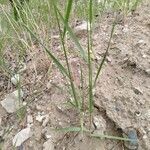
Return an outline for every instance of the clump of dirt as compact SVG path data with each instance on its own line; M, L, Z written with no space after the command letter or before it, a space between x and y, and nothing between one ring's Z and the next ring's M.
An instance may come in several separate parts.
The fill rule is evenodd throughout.
M150 149L150 145L149 141L150 135L150 100L149 102L150 94L150 47L149 43L150 39L150 24L149 20L150 16L150 5L146 3L140 6L133 15L131 14L125 18L124 24L117 24L112 42L111 43L110 50L96 87L94 96L95 100L95 107L93 115L97 119L93 119L93 124L92 128L93 132L103 133L107 135L122 136L131 137L128 133L133 133L135 138L138 138L138 143L125 143L123 142L105 139L97 139L89 137L85 134L73 133L64 133L61 131L55 131L52 129L73 126L79 126L79 113L67 104L70 97L67 90L68 83L66 83L66 79L54 65L52 61L47 56L40 46L36 45L31 46L25 58L25 69L20 73L21 77L21 87L24 92L23 100L27 111L23 114L25 119L19 120L15 113L9 114L2 108L0 111L0 137L0 143L3 144L3 149L13 149L12 144L12 139L18 132L27 127L31 127L32 136L19 147L19 149L31 150L35 149L54 150L52 149L63 150L85 150L83 149L95 150L99 149L104 150L122 150L126 148L131 149L147 150ZM96 25L96 29L93 33L93 50L94 54L93 61L97 67L102 58L106 49L110 35L113 17L108 17L106 13L101 19L100 23ZM69 59L72 69L74 84L80 89L85 89L86 93L86 83L84 83L85 87L81 87L79 77L80 65L85 67L83 71L85 78L87 73L86 64L81 60L73 55L71 51L67 53L71 53ZM3 100L6 94L13 91L17 88L9 82L9 78L5 74L1 73L0 77L2 80L0 83L4 88L0 88L0 92L1 100ZM54 35L53 51L63 62L62 53L60 50L60 44ZM85 35L80 37L81 44L84 46L88 43L86 42ZM10 134L3 134L6 128L9 128L12 127ZM88 127L89 120L85 113L85 126ZM14 70L18 67L14 63L12 59L10 66L13 66ZM69 47L72 51L75 49L73 44L70 43Z

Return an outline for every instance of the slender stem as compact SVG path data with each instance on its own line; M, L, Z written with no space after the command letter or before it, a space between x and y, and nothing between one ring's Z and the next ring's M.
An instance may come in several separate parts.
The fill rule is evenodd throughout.
M69 18L72 8L73 0L68 0L67 10L65 16L65 22L68 23ZM64 27L63 38L65 37L66 31L66 27Z
M116 24L116 20L115 20L112 27L111 32L111 33L107 47L103 58L99 66L95 79L94 84L94 88L96 85L96 83L101 70L102 70L102 66L103 66L105 61L108 54L108 52L110 48L111 41L113 36L114 30Z
M78 101L76 92L72 77L72 75L69 63L67 54L65 46L64 38L61 32L61 30L58 16L57 11L55 8L55 6L54 4L54 9L57 21L58 26L59 28L60 36L63 48L64 53L67 66L68 72L69 77L71 86L72 92L75 102L77 108L79 108L79 102Z
M90 128L91 126L92 115L93 109L93 89L92 72L93 74L92 65L91 57L92 49L92 29L93 13L93 5L92 0L90 0L89 3L89 14L88 12L89 16L89 23L90 23L87 28L88 32L88 64L89 76L88 74L89 80L89 105L90 121Z

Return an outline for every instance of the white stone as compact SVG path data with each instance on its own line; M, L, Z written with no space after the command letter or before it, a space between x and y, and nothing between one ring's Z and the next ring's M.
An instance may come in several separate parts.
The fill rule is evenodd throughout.
M87 28L89 32L90 30L90 23L85 21L81 21L83 22L79 25L75 27L75 33L78 33L83 31L87 31Z
M44 127L48 124L49 120L49 115L45 115L45 119L43 121L42 126Z
M36 104L36 109L39 110L43 109L42 108L41 106L37 105Z
M8 94L4 100L0 102L2 103L1 104L5 109L8 113L13 113L14 112L22 106L22 102L23 101L19 100L19 91L17 90L12 93ZM23 96L23 92L20 88L20 98L24 97Z
M125 33L129 31L128 25L125 25L123 29L124 34Z
M13 146L17 147L20 146L22 146L20 145L32 136L31 129L28 127L24 129L17 133L13 139Z
M150 69L147 69L146 72L148 74L150 74Z
M49 139L52 137L50 134L45 134L45 136L48 140Z
M113 60L109 57L106 57L106 59L109 63L110 62Z
M96 128L96 133L100 134L104 134L104 133L106 130L106 123L105 119L101 116L95 116L93 119L94 124Z
M50 38L59 39L61 37L58 35L54 35Z
M147 55L143 54L142 56L143 58L147 58Z
M43 145L43 150L54 150L54 145L51 139L47 140Z
M139 44L144 43L144 39L143 41L142 39L138 41Z
M27 126L29 127L33 126L33 116L32 115L28 115L27 118Z
M11 77L11 80L12 84L17 85L18 84L20 79L20 75L19 74L15 74L15 75Z
M38 114L36 117L36 119L38 122L42 122L45 117L45 115Z
M144 134L143 139L147 139L148 138L146 134L145 136Z
M26 106L27 104L28 103L24 101L22 104L24 105L22 106Z

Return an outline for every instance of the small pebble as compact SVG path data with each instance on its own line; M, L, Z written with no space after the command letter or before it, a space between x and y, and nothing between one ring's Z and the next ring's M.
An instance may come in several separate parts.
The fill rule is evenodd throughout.
M148 69L147 68L146 73L150 75L150 69Z
M44 127L48 124L49 120L49 115L45 115L45 119L43 121L42 126Z
M143 139L147 139L148 138L146 134L145 136L144 134Z
M24 105L22 106L26 106L27 104L28 103L24 101L22 104Z
M45 115L38 114L36 117L36 119L38 122L42 122L45 117Z
M142 57L145 58L148 56L144 54L143 53Z
M74 28L74 31L77 37L83 37L86 33L87 35L87 27L89 32L90 28L90 26L89 22L83 21L81 23Z
M143 41L142 39L137 42L141 44L144 43L144 39Z
M135 114L137 117L141 116L141 112L137 111L136 110Z
M122 31L125 33L127 33L129 30L128 26L126 25L125 25Z
M127 149L128 147L128 150L137 150L138 146L138 139L136 130L133 128L126 128L125 130L125 134L123 134L124 138L127 138L132 140L130 141L124 141L124 144Z
M27 118L27 126L29 127L33 126L33 116L32 115L28 115Z
M20 79L20 75L19 74L15 74L15 75L11 77L11 81L13 85L17 85L18 84Z
M105 119L101 116L94 116L93 121L93 123L95 127L95 132L98 134L104 134L104 133L106 130L106 123Z
M90 26L89 22L85 21L82 21L81 24L80 24L75 27L75 30L76 32L85 31L83 30L87 31L87 26L88 27L90 27ZM89 28L88 28L89 31L91 29Z
M133 87L133 92L134 90L135 94L141 94L142 96L143 92L139 87Z
M111 62L112 61L110 57L106 57L107 62Z
M50 139L52 136L48 134L45 134L45 137L48 139Z

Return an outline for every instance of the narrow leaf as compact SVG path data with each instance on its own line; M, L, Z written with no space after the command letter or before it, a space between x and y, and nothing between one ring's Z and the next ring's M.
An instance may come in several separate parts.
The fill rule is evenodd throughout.
M70 14L72 8L73 0L68 0L67 11L66 12L65 19L65 23L68 23ZM66 31L66 27L64 27L63 38L65 37Z
M92 137L101 138L105 138L115 140L129 141L133 141L131 142L136 141L137 141L137 140L126 138L119 137L107 135L99 134L91 134Z
M71 132L80 132L81 130L81 128L79 127L66 127L68 128L63 128L55 129L58 131Z
M103 58L100 64L95 78L94 85L95 86L99 75L101 71L107 56L108 52L110 48L111 41L113 36L114 30L116 24L114 20L114 22L111 30L111 34L109 40L108 45Z
M87 57L85 52L81 46L76 36L73 32L71 28L70 28L68 24L63 17L56 5L53 3L55 8L57 11L60 17L60 19L61 19L69 34L72 39L79 50L80 52L81 57L86 61L87 61Z

